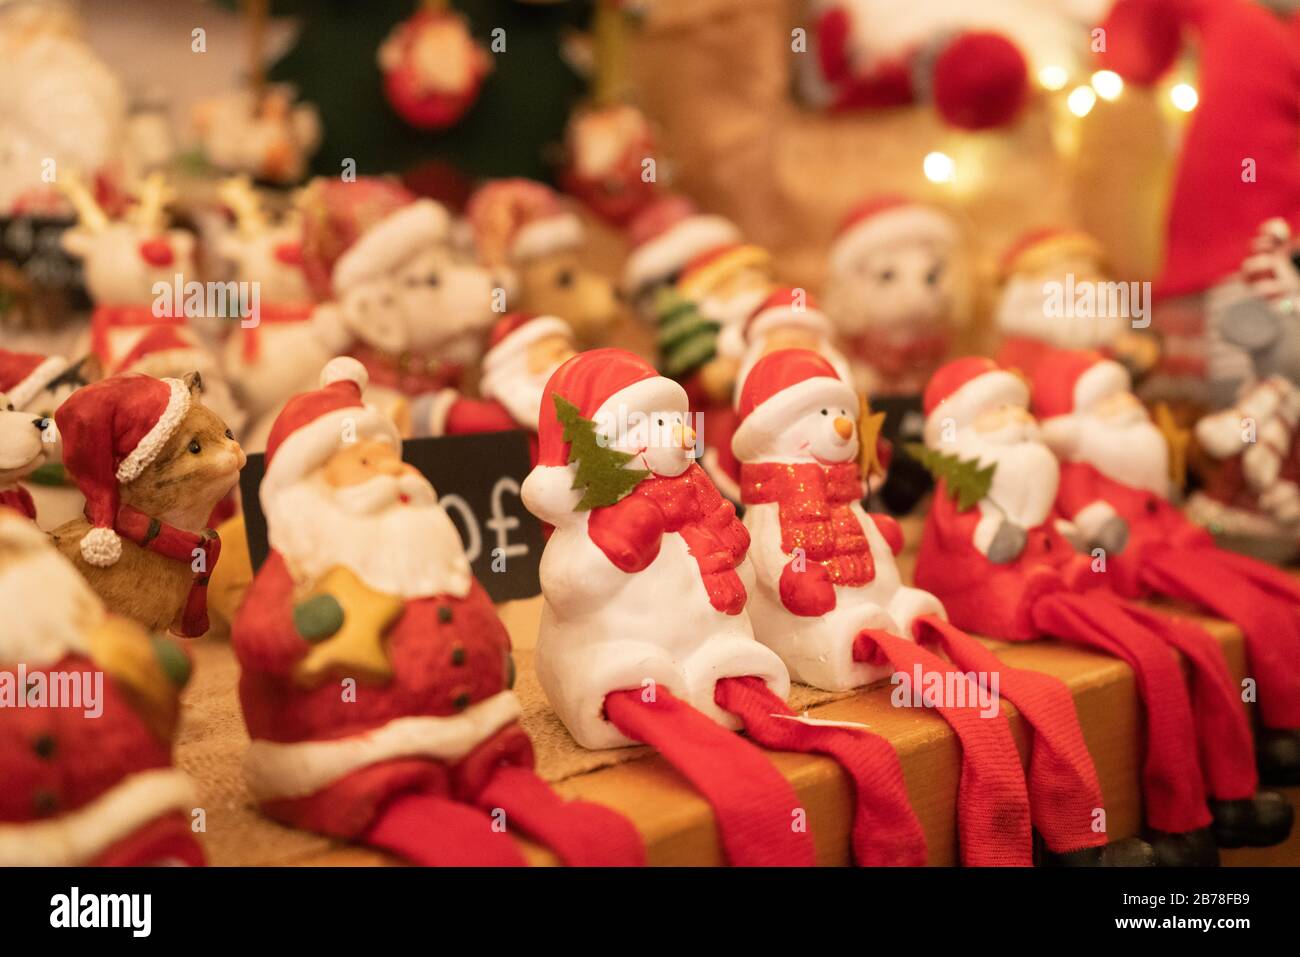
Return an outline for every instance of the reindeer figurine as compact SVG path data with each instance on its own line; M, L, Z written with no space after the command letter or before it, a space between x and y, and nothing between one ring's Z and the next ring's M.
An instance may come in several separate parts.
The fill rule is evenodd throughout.
M163 308L156 308L155 284L164 282L169 289L196 276L193 234L166 226L165 208L175 197L161 174L153 174L144 181L137 201L122 217L111 220L79 177L65 171L59 183L78 213L79 224L63 234L64 250L82 260L86 287L95 304L91 326L91 350L105 367L115 366L149 328L160 324L181 326L185 321L182 304L169 297Z

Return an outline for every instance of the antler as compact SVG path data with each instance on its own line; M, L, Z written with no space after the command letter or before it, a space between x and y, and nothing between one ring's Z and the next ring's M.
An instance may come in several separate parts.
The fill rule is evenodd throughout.
M162 225L164 208L175 199L175 193L167 183L164 175L158 171L150 174L142 184L138 204L127 214L132 221L143 228L151 229Z
M266 230L268 224L259 200L247 176L230 177L223 181L218 190L221 200L234 212L239 230L243 235L255 235Z
M67 170L57 179L60 189L72 204L77 214L81 226L94 234L106 229L109 223L109 218L79 175L75 171Z

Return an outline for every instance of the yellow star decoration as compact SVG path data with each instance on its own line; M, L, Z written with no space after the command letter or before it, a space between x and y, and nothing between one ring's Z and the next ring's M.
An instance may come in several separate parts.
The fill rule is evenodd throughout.
M1181 491L1185 485L1187 468L1187 455L1191 434L1190 430L1180 426L1167 402L1158 402L1154 409L1154 421L1167 443L1169 454L1169 477L1176 490Z
M311 592L312 596L328 594L336 600L343 611L343 623L337 632L316 644L296 666L294 676L299 685L310 686L318 684L331 674L377 682L390 680L394 671L383 644L386 632L402 613L403 603L399 597L376 591L363 583L351 570L340 566L332 569L319 580Z
M858 422L859 446L859 472L864 479L884 473L884 467L878 456L878 439L887 414L883 412L874 413L866 396L862 395L860 399L860 406Z

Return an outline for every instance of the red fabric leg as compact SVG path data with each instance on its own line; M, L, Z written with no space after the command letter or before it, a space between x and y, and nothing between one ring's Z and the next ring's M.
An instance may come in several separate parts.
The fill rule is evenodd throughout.
M1191 704L1196 723L1197 738L1209 796L1221 800L1236 800L1252 797L1258 787L1258 776L1254 760L1254 743L1246 709L1234 685L1222 649L1210 634L1189 620L1155 612L1110 596L1105 597L1123 607L1128 614L1182 654L1191 668Z
M478 809L445 797L421 793L409 793L396 797L386 805L360 839L365 844L388 851L414 864L429 866L526 866L526 861L518 847L507 833L493 829L493 819Z
M1102 591L1083 596L1063 593L1044 596L1033 607L1034 624L1045 634L1098 650L1124 660L1135 672L1137 688L1145 712L1146 730L1143 785L1148 823L1157 830L1180 834L1208 826L1211 819L1198 762L1194 719L1181 668L1171 649L1112 603L1101 599Z
M479 808L490 812L498 807L506 812L507 827L516 822L523 832L552 848L567 866L644 866L645 848L640 835L630 821L611 809L595 803L581 800L565 801L530 768L507 766L498 769L476 798Z
M1032 820L1052 852L1062 854L1107 844L1106 833L1095 829L1095 810L1105 807L1100 783L1080 725L1071 692L1063 682L1047 674L1008 666L976 639L934 615L919 618L914 628L919 641L935 640L955 664L963 671L998 675L998 694L1016 707L1032 730L1028 783Z
M1275 569L1257 570L1261 563L1217 549L1203 548L1193 551L1161 550L1144 559L1143 580L1160 592L1195 604L1239 625L1244 635L1250 671L1257 684L1260 716L1265 728L1300 729L1300 608L1269 582L1276 577L1290 577Z
M1023 768L1005 715L1000 713L991 720L981 716L978 705L955 707L938 700L933 706L961 740L962 761L957 802L958 828L962 863L968 866L1032 866L1032 846L1029 800ZM936 672L940 677L953 670L949 663L912 641L878 630L862 630L854 641L854 660L876 664L889 664L911 680L915 668L919 666L923 675ZM968 701L979 698L972 682Z
M787 717L796 714L757 677L725 678L714 687L717 705L741 719L748 735L766 748L832 756L849 775L856 799L851 836L854 862L861 866L923 866L927 858L925 835L910 803L899 757L888 741L866 729L807 724Z
M1229 550L1210 546L1203 546L1196 551L1194 562L1200 563L1211 558L1219 568L1230 568L1239 575L1267 591L1276 598L1283 600L1300 612L1300 582L1289 572L1267 563Z
M640 688L610 693L605 700L606 717L626 736L653 746L710 801L717 821L720 841L727 860L734 866L813 866L816 857L811 835L805 830L796 830L797 811L802 810L797 794L762 751L661 688L657 688L652 701L643 700Z

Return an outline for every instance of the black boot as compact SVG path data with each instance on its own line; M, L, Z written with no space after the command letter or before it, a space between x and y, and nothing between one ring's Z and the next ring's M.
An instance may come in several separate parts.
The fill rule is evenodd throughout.
M1210 829L1204 828L1184 833L1172 833L1152 830L1147 838L1156 855L1157 866L1172 867L1214 867L1220 864L1217 847Z
M1284 842L1290 834L1294 819L1294 811L1288 799L1278 791L1259 791L1252 798L1226 801L1208 801L1214 818L1212 828L1216 844L1226 848L1253 847L1268 847Z
M1157 857L1155 851L1150 845L1138 838L1131 838L1092 848L1087 848L1062 854L1047 854L1044 862L1046 866L1073 867L1151 867L1157 865Z
M1268 729L1260 728L1256 738L1256 754L1261 783L1273 787L1300 786L1300 730L1288 729Z

